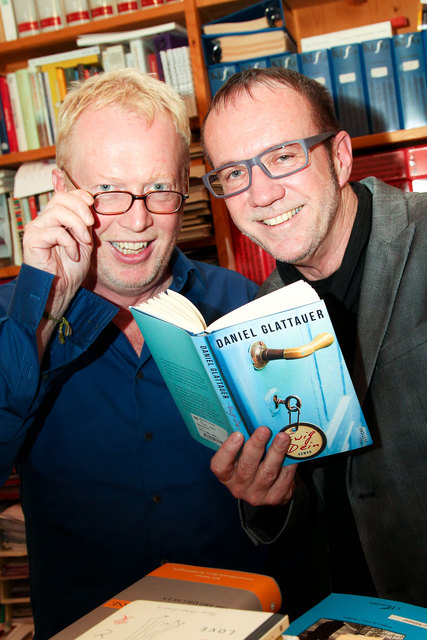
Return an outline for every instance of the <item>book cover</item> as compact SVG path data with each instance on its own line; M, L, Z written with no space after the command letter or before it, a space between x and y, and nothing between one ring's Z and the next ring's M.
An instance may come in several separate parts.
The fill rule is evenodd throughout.
M36 149L40 148L40 142L37 127L36 117L34 105L32 97L32 91L29 72L28 68L21 68L14 72L16 77L19 96L19 100L23 114L24 125L28 149Z
M368 108L368 96L362 58L359 44L349 44L331 48L332 71L336 92L336 98L335 102L338 118L343 128L353 137L368 135L370 131L370 126Z
M216 93L226 81L226 80L239 71L239 65L236 63L227 63L223 64L217 64L208 66L207 69L211 94L212 98Z
M10 72L6 74L9 91L10 99L18 146L18 150L21 152L27 150L28 148L26 137L23 113L20 102L17 82L16 77L14 72Z
M9 215L9 210L6 193L0 193L0 259L3 260L12 258L12 254L13 250L11 233Z
M6 77L0 75L0 98L2 106L9 147L9 152L13 153L19 150L14 120L13 117L12 104L11 104L9 88Z
M24 225L18 199L8 195L8 202L10 226L11 231L12 245L13 264L18 265L22 265L23 255L22 241L24 230Z
M141 599L167 603L171 602L186 605L197 605L235 609L259 611L274 613L279 611L281 604L281 593L275 580L267 575L223 569L175 563L165 563L160 566L75 622L55 636L55 640L72 640L109 616L113 610L118 610L133 601Z
M219 319L208 327L201 320L198 310L182 296L170 291L139 305L130 308L191 435L199 442L216 450L233 431L240 431L247 440L259 425L270 427L273 436L280 431L288 433L292 441L283 465L363 447L372 443L369 432L325 305L309 284L300 281L251 302ZM189 305L199 320L193 322L188 316Z
M5 154L10 153L10 148L7 129L4 108L3 103L0 97L0 154Z
M301 63L301 72L306 76L315 80L327 88L335 103L336 92L334 79L332 71L331 54L329 49L321 49L299 54Z
M286 633L298 635L300 640L327 640L334 638L345 640L368 637L378 640L423 640L427 635L427 609L413 605L391 600L372 597L333 593L290 624Z
M43 104L44 98L44 93L42 94L38 76L37 68L28 66L28 71L32 94L32 100L33 102L37 129L39 141L41 147L46 147L53 143L50 138L47 121Z
M365 41L361 46L364 67L366 72L367 88L372 133L394 131L403 128L403 122L399 97L397 90L396 66L394 61L392 41L390 37Z
M16 23L15 15L12 0L0 0L0 10L2 23L6 41L10 41L18 39L18 33Z
M221 629L222 637L231 637L235 640L277 640L281 633L285 631L289 623L288 617L280 614L255 611L246 611L234 609L157 602L142 600L135 600L116 611L86 632L76 638L76 640L92 640L96 638L108 636L112 640L129 640L133 638L148 640L166 635L177 640L203 640L215 634Z
M393 35L393 46L397 70L397 81L403 116L403 128L408 129L427 125L427 64L424 50L422 32Z
M286 53L278 55L272 56L269 57L270 67L281 67L293 70L297 72L301 72L301 56L297 53Z

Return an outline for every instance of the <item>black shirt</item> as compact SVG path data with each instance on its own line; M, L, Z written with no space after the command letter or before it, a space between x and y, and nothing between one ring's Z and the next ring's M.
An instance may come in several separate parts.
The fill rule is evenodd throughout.
M345 477L347 454L340 454L318 461L306 462L300 466L300 471L307 481L318 466L322 468L324 473L323 509L329 555L330 591L367 595L375 595L375 590L366 563L346 490ZM295 266L278 261L276 265L283 282L287 284L301 279L307 280L325 302L350 373L352 368L356 336L357 315L367 247L371 228L372 208L372 197L368 189L360 183L352 183L351 185L358 198L358 205L354 224L342 262L338 270L324 280L308 281Z

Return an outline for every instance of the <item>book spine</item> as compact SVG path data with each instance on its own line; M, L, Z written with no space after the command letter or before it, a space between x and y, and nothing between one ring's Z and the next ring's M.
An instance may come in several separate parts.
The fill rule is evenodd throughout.
M342 126L353 137L367 135L371 132L368 110L368 101L366 87L366 81L362 58L360 52L360 44L348 44L331 48L331 54L333 75L336 88L336 103L339 119Z
M1 0L0 5L0 10L3 27L4 32L6 41L10 41L18 39L18 34L12 0Z
M28 150L23 114L20 102L16 77L14 72L9 72L6 77L8 85L11 105L18 147L18 151L20 152Z
M3 104L0 98L0 142L1 154L6 154L10 152L10 148L7 131L5 116Z
M42 97L38 80L36 67L28 67L28 71L32 94L37 130L40 146L43 147L49 146L49 137L46 124L42 101Z
M427 64L424 49L422 32L400 34L393 36L393 46L397 69L398 89L401 102L403 117L403 127L407 129L425 126L427 122Z
M403 120L398 100L396 72L392 52L392 42L390 38L366 41L362 43L361 48L364 66L366 71L367 87L371 119L372 133L398 130L403 127Z
M4 117L9 147L9 152L16 152L19 150L13 114L8 84L6 77L0 75L0 99L3 107Z
M9 211L6 193L0 193L0 259L11 259L13 251L9 213Z
M8 200L9 215L13 250L13 263L18 266L22 264L23 258L23 239L24 227L18 201L9 195Z
M29 75L27 67L22 69L19 69L15 72L17 81L20 102L23 113L26 136L28 145L28 149L36 149L40 148L40 143L37 128L36 118Z

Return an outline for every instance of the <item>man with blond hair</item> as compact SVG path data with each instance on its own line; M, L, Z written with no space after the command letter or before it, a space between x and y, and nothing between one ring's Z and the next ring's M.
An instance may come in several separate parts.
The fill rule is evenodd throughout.
M175 247L188 191L190 129L183 102L169 85L130 69L98 75L73 88L65 99L58 123L57 166L52 173L55 193L43 212L25 228L24 261L17 281L0 286L0 471L4 482L15 464L21 477L22 504L25 516L36 640L46 640L165 561L265 572L266 550L255 546L241 529L235 500L209 471L211 451L191 439L128 308L168 288L179 291L195 303L209 322L253 298L258 287L238 274L189 259Z

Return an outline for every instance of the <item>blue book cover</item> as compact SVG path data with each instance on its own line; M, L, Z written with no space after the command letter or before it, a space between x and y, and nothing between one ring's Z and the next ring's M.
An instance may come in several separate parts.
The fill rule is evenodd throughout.
M373 443L331 322L324 303L309 284L300 281L251 302L221 318L207 328L200 319L194 323L187 317L189 302L175 292L169 292L131 309L138 326L192 436L201 443L216 450L233 431L240 430L247 439L259 425L267 425L274 435L283 430L290 434L291 444L283 465L353 450Z
M427 125L427 68L422 31L393 36L393 42L397 71L398 89L402 106L404 128L413 128Z
M335 102L335 84L332 71L331 54L329 49L320 49L299 54L301 62L301 72L306 76L315 80L327 88L333 99Z
M363 42L361 45L366 77L372 133L376 133L403 129L403 120L401 111L400 100L397 89L396 65L394 59L393 43L391 38L381 38Z
M337 115L343 128L353 137L371 134L368 111L368 98L365 77L359 43L335 46L330 49L331 55L333 76L336 89L336 101Z
M398 640L422 640L427 637L427 609L417 606L391 600L372 597L333 593L290 624L285 634L298 636L300 640L326 640L330 638L357 638L369 637Z
M296 53L285 53L269 56L269 67L281 67L293 70L297 72L301 72L300 54Z
M212 98L220 88L226 81L226 80L239 71L239 67L238 63L223 63L225 64L220 64L208 66L207 70L211 93Z

